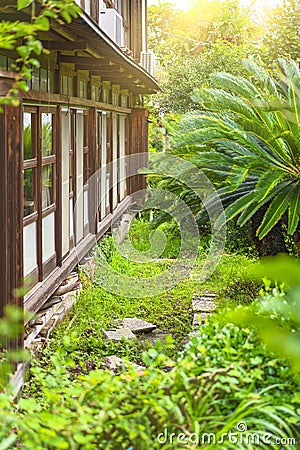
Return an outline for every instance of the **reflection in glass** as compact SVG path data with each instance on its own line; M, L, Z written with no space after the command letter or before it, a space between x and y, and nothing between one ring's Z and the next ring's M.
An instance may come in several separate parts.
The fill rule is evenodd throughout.
M54 91L54 72L50 72L52 71L48 72L48 92L53 93Z
M70 155L69 164L70 169L69 174L69 191L70 193L74 191L75 186L74 185L73 175L74 171L74 165L75 161L74 160L74 156L72 155Z
M35 211L34 196L34 189L33 185L34 173L34 169L33 170L32 168L24 170L23 187L24 185L24 217L25 217L31 214Z
M40 70L40 91L43 92L47 92L48 78L47 70L42 68Z
M30 159L33 158L32 139L32 114L30 113L24 112L23 117L23 142L24 156L24 160Z
M50 113L43 113L42 116L42 156L44 157L49 156L53 154L53 135L52 118L52 114Z
M53 164L49 164L42 167L42 208L44 209L54 203L53 194Z
M32 90L37 91L41 90L40 89L40 73L39 68L35 67L33 67L32 74Z

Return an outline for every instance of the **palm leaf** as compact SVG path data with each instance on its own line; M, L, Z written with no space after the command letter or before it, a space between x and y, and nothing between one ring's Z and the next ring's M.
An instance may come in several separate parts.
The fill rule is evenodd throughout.
M300 187L298 182L295 187L295 190L290 200L288 219L288 234L293 235L295 232L299 223L300 215Z
M227 221L231 220L243 211L249 204L253 200L254 192L251 192L247 194L240 197L235 201L228 207L226 208L225 212Z
M268 171L260 177L257 183L255 190L255 198L257 202L263 201L268 195L270 192L282 178L283 178L284 174L282 171L278 171L270 170L272 171Z
M278 222L289 206L289 199L291 196L292 192L289 187L288 187L278 194L278 195L272 202L268 209L260 226L257 231L257 236L258 234L259 239L263 239Z

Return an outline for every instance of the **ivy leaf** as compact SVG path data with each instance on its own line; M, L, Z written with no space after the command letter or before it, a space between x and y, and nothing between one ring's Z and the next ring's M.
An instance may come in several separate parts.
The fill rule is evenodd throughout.
M23 45L24 46L18 46L16 49L19 54L22 58L26 58L28 56L29 52L29 50L27 46Z
M22 80L18 82L17 85L18 89L22 90L26 92L30 89L29 88L26 81L24 80Z
M67 11L64 10L60 11L60 13L61 17L66 21L64 22L71 23L71 17L69 13Z
M37 40L35 40L32 45L32 49L33 51L36 55L40 55L42 51L43 47L41 41Z
M44 31L48 31L50 27L50 23L48 18L44 16L39 16L35 21L35 25L39 30Z
M17 9L20 10L25 8L30 5L33 1L34 0L18 0L17 3Z
M39 68L40 66L40 62L36 59L34 58L30 58L28 62L30 64L35 67Z

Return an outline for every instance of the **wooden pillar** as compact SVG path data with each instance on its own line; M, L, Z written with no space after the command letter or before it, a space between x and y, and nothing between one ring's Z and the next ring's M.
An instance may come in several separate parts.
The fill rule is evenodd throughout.
M0 115L0 206L0 281L0 315L2 315L7 304L16 304L23 308L23 299L20 293L15 291L23 285L23 186L22 167L23 163L22 148L22 127L23 123L22 114L22 101L18 107L4 106L3 111ZM16 74L4 72L0 72L0 96L4 96L11 85ZM18 340L11 345L19 345L21 340Z
M130 194L146 188L146 180L145 176L137 174L140 167L147 167L148 161L147 155L148 151L148 111L143 108L133 108L131 115L131 129L130 150L130 154L137 154L137 157L131 161L131 168L130 172L135 174L130 178L129 183L128 189Z
M89 232L92 234L97 234L97 227L99 220L99 214L98 210L99 198L98 178L95 174L99 168L100 160L99 151L98 153L96 136L97 130L97 112L96 108L90 108L89 113L88 143L89 151L89 178L88 182L89 186Z

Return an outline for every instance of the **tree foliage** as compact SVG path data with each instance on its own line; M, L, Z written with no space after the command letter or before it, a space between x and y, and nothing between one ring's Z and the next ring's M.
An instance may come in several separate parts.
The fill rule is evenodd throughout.
M149 25L149 47L154 50L164 67L168 66L168 62L185 55L193 56L200 53L206 45L210 45L220 40L236 44L244 44L253 40L257 29L257 26L251 17L249 8L240 7L238 0L225 1L219 0L203 0L194 2L189 10L185 11L176 10L170 2L162 2L157 6L151 6L148 13Z
M251 43L255 42L259 27L252 17L249 8L241 7L237 0L227 2L220 0L202 0L191 2L190 10L184 11L177 10L168 2L162 2L157 6L151 6L148 13L149 25L149 46L155 53L160 63L158 71L158 77L163 93L158 100L161 107L168 111L183 113L194 107L194 103L191 99L192 92L195 87L209 84L210 76L214 72L222 70L235 74L241 73L245 74L241 61L251 55L257 55L256 47Z
M211 82L210 76L216 72L222 71L236 75L240 74L246 76L248 74L242 62L244 58L251 57L256 53L255 49L250 45L236 45L219 41L212 45L205 46L200 54L194 57L186 56L176 61L168 68L168 72L161 78L162 93L159 96L159 102L161 106L168 111L173 111L179 113L185 113L198 107L192 97L195 87L200 87L209 86Z
M300 59L300 4L299 0L284 0L281 6L275 9L274 13L267 25L267 32L262 41L265 48L265 56L270 63L276 62L278 58L282 57L289 58L296 60Z
M255 232L259 240L265 238L283 217L287 215L287 234L295 237L295 243L298 243L300 208L300 133L299 128L300 106L299 92L300 88L300 71L295 63L281 60L282 82L275 79L260 67L249 61L245 63L253 81L226 73L212 75L212 87L198 89L193 97L200 110L185 116L175 128L172 151L189 160L199 167L220 187L218 191L224 202L228 221L238 216L238 225L243 226L259 212L264 211ZM187 192L185 187L163 180L163 189L176 190L177 195L184 194L184 199L196 212L201 210L198 200L192 192Z

